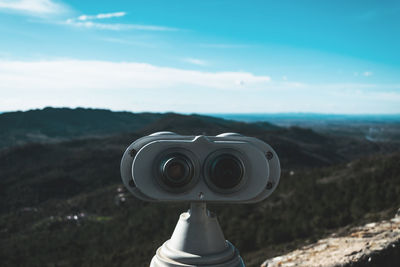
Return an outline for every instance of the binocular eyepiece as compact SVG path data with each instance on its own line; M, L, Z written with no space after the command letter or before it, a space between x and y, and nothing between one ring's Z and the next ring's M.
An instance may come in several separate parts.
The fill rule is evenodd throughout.
M131 144L126 151L121 162L121 173L124 183L131 192L140 199L151 201L198 201L221 202L238 202L242 203L259 201L267 197L275 188L279 182L280 172L279 160L274 150L266 143L254 138L231 133L214 136L183 136L168 132L162 132L140 138Z
M231 154L222 154L208 161L207 163L205 173L206 181L210 187L220 192L228 192L236 188L242 180L244 172L244 167L242 162L235 156ZM168 155L159 162L159 169L158 180L167 190L169 189L174 192L184 191L186 186L192 181L194 173L194 164L188 157L180 153Z
M187 157L184 154L179 153L173 154L168 155L160 161L159 166L160 173L159 174L159 181L164 184L166 188L170 188L172 190L182 190L189 184L193 177L194 171L194 166L192 161Z

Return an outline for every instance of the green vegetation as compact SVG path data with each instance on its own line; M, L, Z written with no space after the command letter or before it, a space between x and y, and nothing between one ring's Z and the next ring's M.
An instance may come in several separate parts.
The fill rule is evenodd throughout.
M2 148L34 142L47 143L68 140L72 138L77 138L97 136L104 136L137 131L146 125L155 121L162 117L162 114L151 113L113 112L109 110L91 109L75 108L77 109L61 108L53 108L49 107L42 110L32 110L25 112L9 112L0 114L0 149Z
M146 266L157 248L170 236L180 213L188 207L184 204L165 204L147 203L134 199L124 191L118 192L119 185L112 185L87 193L83 193L64 199L53 199L39 205L36 210L19 209L2 215L0 219L1 239L0 257L4 266ZM392 216L400 204L400 153L386 156L373 157L356 161L349 165L342 165L317 169L310 171L296 171L294 176L285 171L278 190L266 201L253 205L211 205L210 209L217 212L225 236L239 248L243 255L270 247L271 251L281 252L288 244L292 246L310 240L315 240L337 228ZM116 202L120 193L126 198L125 202Z
M324 136L307 129L295 128L284 129L265 124L248 124L232 122L200 116L186 116L167 114L164 120L148 125L138 134L121 134L110 137L74 140L52 144L30 144L18 147L0 150L0 263L4 266L147 266L156 249L171 236L180 213L188 209L188 204L145 203L134 198L123 188L119 173L119 161L126 146L144 133L168 129L182 133L189 133L192 127L197 127L191 131L212 134L230 131L237 131L266 140L276 149L282 160L283 173L279 187L270 198L258 204L242 205L210 205L209 209L216 212L226 238L239 248L248 266L257 266L267 257L281 253L317 239L339 229L345 229L349 226L391 217L400 206L400 154L397 142L375 143L363 140L342 137L338 138Z

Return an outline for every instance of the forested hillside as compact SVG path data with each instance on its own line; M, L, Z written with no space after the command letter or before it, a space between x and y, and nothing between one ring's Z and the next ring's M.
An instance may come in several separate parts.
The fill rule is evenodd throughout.
M132 197L123 187L119 172L119 163L123 152L131 142L145 134L161 130L170 130L182 134L218 134L222 132L237 132L259 138L271 144L280 156L283 171L278 189L266 200L258 204L240 205L210 205L209 209L216 212L226 238L238 247L248 266L258 266L268 257L278 255L315 240L339 229L391 217L400 206L400 153L397 139L386 142L376 142L350 137L337 137L324 135L305 128L282 128L266 123L242 123L195 115L163 114L159 118L130 133L117 133L101 137L69 136L67 141L32 143L0 149L0 258L3 266L147 266L157 247L170 237L180 214L188 208L188 204L145 203Z

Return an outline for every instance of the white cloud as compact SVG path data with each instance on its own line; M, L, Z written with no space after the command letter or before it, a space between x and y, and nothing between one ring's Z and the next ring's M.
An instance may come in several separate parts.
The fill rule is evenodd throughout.
M246 72L205 72L173 68L161 67L143 63L71 60L37 61L33 62L11 61L0 60L0 94L0 111L36 108L48 106L67 106L100 107L118 110L132 110L141 111L145 110L158 111L173 110L183 112L199 112L204 111L204 107L209 107L211 111L216 108L222 108L221 103L225 102L227 91L235 92L227 95L240 96L244 91L247 96L264 89L271 79L267 76L259 76ZM238 80L243 81L244 85L237 84ZM226 103L231 106L235 103Z
M55 61L41 61L33 62L11 61L0 61L0 78L1 82L0 87L1 90L31 90L33 89L58 91L56 90L82 89L86 90L109 89L115 88L122 89L159 89L172 88L180 86L198 86L206 88L211 88L223 90L231 90L240 89L236 81L244 81L247 89L252 90L262 89L271 79L267 76L259 76L246 72L205 72L155 66L145 63L69 60L57 60Z
M368 77L373 75L373 72L369 71L365 71L364 73L363 71L363 76Z
M122 17L126 15L126 12L114 12L112 13L102 13L95 15L82 15L77 18L77 19L82 21L98 19L105 19L118 17Z
M236 83L236 84L240 86L244 86L245 85L245 81L241 80L237 80Z
M217 43L211 44L213 43L205 44L207 43L203 43L199 44L200 47L211 48L223 49L238 48L247 48L254 45L244 44L235 44L221 43Z
M201 66L205 66L208 65L206 61L200 59L192 58L184 58L183 61L188 63Z
M155 66L150 64L133 62L115 62L60 59L49 61L34 61L30 62L7 60L0 60L0 111L35 108L48 106L91 107L111 108L115 110L154 111L203 112L300 112L351 113L400 113L400 84L340 83L312 84L295 81L272 81L269 76L263 76L241 71L219 72L198 71Z
M56 2L52 0L20 0L16 1L8 0L0 0L0 9L3 9L13 11L26 13L37 16L46 15L57 14L66 11L66 7L60 3Z
M166 27L150 25L130 24L108 23L97 23L90 21L79 22L71 20L67 20L65 24L71 25L77 27L90 29L111 30L117 31L126 30L133 30L154 31L174 31L178 29Z
M98 23L90 21L77 21L70 19L69 18L66 22L67 25L71 25L71 26L90 29L111 30L115 31L128 30L133 30L154 31L173 31L177 29L175 29L166 27L149 25L131 24L108 23Z
M133 30L156 31L175 31L178 29L168 27L152 25L130 24L112 23L92 22L95 20L99 20L122 17L126 15L126 12L116 12L112 13L103 13L95 15L82 15L76 18L71 18L66 20L64 24L70 25L75 27L91 29L110 30L116 31L127 30Z
M357 77L361 75L367 77L369 77L373 75L373 72L369 71L365 71L363 72L355 72L352 74L356 77Z

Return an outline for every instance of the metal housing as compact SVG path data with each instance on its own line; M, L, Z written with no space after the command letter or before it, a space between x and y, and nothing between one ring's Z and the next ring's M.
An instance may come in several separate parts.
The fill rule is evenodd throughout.
M141 199L147 201L223 202L228 203L251 203L261 201L270 195L278 185L280 176L280 165L278 157L274 150L266 143L258 139L233 133L227 133L216 136L184 136L175 134L171 132L159 132L139 139L132 143L124 153L121 163L121 174L124 184L132 194ZM174 151L182 153L190 159L194 166L194 175L192 180L183 192L175 192L168 190L158 181L155 164L161 156ZM233 190L226 192L211 187L207 175L207 168L210 158L219 153L232 153L243 163L245 171L241 183Z

